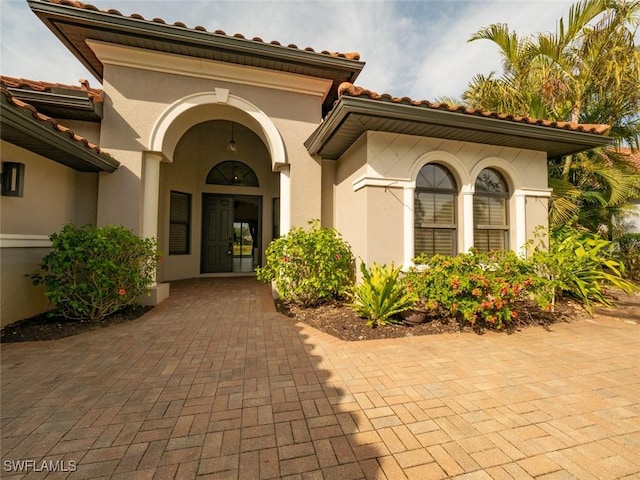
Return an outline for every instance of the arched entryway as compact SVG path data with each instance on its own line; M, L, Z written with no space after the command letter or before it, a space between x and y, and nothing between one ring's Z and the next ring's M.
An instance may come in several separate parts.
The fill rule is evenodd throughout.
M159 167L158 182L157 237L167 253L158 271L159 280L164 281L215 273L249 273L262 263L266 246L280 230L288 229L289 208L288 169L282 141L271 120L254 106L225 92L193 95L175 103L163 114L154 127L150 142L157 157L163 160ZM167 248L174 244L180 248Z

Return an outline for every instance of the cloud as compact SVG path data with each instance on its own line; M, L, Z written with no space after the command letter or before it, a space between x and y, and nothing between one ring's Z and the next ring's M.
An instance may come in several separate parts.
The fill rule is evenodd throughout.
M474 75L480 73L487 74L493 71L501 71L500 57L497 47L488 41L467 42L471 35L480 29L493 23L506 23L511 30L517 31L519 35L528 35L534 33L554 30L557 20L568 11L570 1L547 2L534 1L518 2L490 1L492 2L468 2L458 11L458 15L445 25L432 37L434 44L422 60L416 79L416 84L420 86L427 98L433 98L437 96L461 96L467 85Z
M473 75L501 68L498 52L489 42L466 43L470 35L486 24L502 22L524 34L553 29L558 18L568 10L570 0L552 2L479 0L473 1L306 1L221 1L96 0L89 2L101 9L115 8L125 15L138 13L149 19L159 17L170 23L181 21L191 27L201 25L211 31L220 29L231 35L241 33L248 38L257 36L268 42L274 39L284 44L295 43L299 48L312 47L317 50L342 51L359 51L366 66L356 83L372 90L420 99L447 95L460 97ZM80 63L29 9L25 1L0 0L2 52L0 66L3 74L41 80L75 84L81 77L92 78Z

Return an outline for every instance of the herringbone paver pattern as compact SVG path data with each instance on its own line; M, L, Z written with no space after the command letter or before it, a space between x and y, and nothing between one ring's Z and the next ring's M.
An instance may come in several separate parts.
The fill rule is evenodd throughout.
M2 345L2 478L235 479L495 479L640 479L640 362L638 355L640 325L619 319L582 320L553 326L549 332L537 327L514 334L465 334L345 343L274 312L268 289L252 278L191 280L173 283L171 298L139 320L53 342Z

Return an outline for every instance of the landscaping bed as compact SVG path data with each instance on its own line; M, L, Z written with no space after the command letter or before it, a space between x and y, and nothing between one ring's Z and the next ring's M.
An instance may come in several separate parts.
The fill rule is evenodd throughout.
M154 307L144 306L130 306L107 317L99 322L94 322L70 319L62 316L50 316L43 314L13 323L0 330L0 343L14 343L21 342L54 340L75 335L98 328L103 328L137 319Z
M413 326L401 325L386 325L373 328L366 325L366 321L356 315L350 307L344 303L335 301L311 308L305 308L298 305L279 302L275 305L278 311L298 321L306 324L340 339L348 341L355 341L416 336L465 332L470 333L483 333L483 329L473 328L470 324L462 325L452 319L428 317L425 323ZM558 321L567 321L583 313L573 302L562 302L556 308L555 312L545 312L533 305L522 306L522 314L504 330L508 333L513 333L523 328L534 326L541 326L546 327Z

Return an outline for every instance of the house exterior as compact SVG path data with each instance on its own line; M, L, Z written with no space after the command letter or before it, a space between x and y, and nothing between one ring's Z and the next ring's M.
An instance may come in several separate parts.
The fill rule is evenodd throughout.
M187 26L122 14L67 0L27 0L33 11L103 85L101 89L2 77L2 158L6 195L2 196L0 243L2 250L2 325L45 311L47 307L42 290L32 287L25 273L33 272L49 246L47 236L67 223L126 226L141 236L157 238L164 257L148 302L156 303L169 296L169 281L215 274L247 274L264 261L264 251L272 239L315 218L341 232L359 258L368 264L393 262L407 266L419 252L455 254L475 246L482 249L506 248L521 252L537 226L547 227L547 159L607 144L606 126L548 122L378 94L353 85L364 65L358 54L323 52Z

